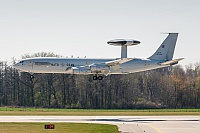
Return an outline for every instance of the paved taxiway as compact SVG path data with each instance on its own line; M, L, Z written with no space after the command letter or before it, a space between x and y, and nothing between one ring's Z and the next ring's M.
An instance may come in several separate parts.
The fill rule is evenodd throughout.
M200 133L200 116L0 116L0 122L52 122L50 123L59 122L67 122L88 123L97 123L110 124L117 125L120 131L124 133L145 133L143 132L150 133Z

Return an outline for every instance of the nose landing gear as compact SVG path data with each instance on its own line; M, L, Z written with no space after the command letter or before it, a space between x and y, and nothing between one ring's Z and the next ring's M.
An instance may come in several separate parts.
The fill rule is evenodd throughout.
M34 78L34 73L30 73L30 80L33 80Z
M34 79L34 75L30 75L30 79Z

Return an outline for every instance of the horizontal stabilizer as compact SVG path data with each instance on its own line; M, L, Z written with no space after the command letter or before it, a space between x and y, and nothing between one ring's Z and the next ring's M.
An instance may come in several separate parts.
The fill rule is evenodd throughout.
M178 63L178 61L185 59L183 58L178 58L180 59L176 59L168 61L161 63L159 64L162 65L174 65Z

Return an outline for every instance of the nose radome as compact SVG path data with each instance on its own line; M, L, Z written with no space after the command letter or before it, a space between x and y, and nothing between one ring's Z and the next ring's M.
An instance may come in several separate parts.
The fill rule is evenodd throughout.
M17 63L13 65L13 68L18 69L19 67L19 63Z

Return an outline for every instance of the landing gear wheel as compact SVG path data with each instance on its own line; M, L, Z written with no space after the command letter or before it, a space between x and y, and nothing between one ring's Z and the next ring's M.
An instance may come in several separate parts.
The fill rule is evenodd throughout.
M34 75L30 75L30 79L33 80L34 79Z
M98 76L93 76L93 80L97 80L98 78Z
M103 78L103 76L99 76L95 75L97 76L93 76L93 80L102 80Z
M102 80L103 78L103 76L98 76L98 80Z

